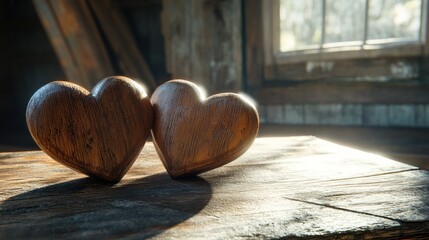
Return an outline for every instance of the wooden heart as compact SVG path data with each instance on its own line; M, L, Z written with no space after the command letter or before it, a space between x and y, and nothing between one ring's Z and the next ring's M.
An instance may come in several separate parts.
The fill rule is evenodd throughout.
M259 127L259 120L256 108L242 96L234 93L225 93L214 95L206 99L202 95L201 89L193 83L182 80L173 80L159 86L152 95L151 100L154 111L154 123L151 131L154 143L159 156L171 177L175 178L184 176L193 175L216 168L232 161L244 153L254 141Z
M68 82L52 82L39 89L31 98L28 105L26 115L27 124L31 134L39 147L55 160L71 168L88 175L112 182L119 182L134 162L145 143L149 134L153 119L153 110L149 99L144 90L139 84L128 78L119 76L106 78L96 85L91 93L78 85Z

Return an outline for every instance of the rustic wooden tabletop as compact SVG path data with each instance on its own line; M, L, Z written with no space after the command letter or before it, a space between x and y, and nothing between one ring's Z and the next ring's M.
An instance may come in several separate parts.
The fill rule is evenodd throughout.
M310 239L355 239L384 237L393 239L404 238L429 238L429 172L378 156L338 145L313 137L299 137L259 138L244 156L227 165L193 178L174 181L167 175L151 143L147 143L137 161L121 182L111 185L88 178L57 163L40 151L0 153L0 239L23 238L95 238L118 237L137 239L145 238L174 239L219 239L236 238L267 239L284 237Z

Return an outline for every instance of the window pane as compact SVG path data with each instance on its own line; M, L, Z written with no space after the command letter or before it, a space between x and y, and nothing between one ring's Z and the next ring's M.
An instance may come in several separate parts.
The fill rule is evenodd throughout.
M282 52L306 48L320 45L322 31L322 0L280 0L280 49Z
M326 18L325 41L327 43L339 42L354 41L362 41L364 37L365 11L365 0L356 0L352 1L348 0L326 0Z
M421 0L371 0L369 7L368 39L404 38L407 38L411 40L418 40L419 36L421 7Z

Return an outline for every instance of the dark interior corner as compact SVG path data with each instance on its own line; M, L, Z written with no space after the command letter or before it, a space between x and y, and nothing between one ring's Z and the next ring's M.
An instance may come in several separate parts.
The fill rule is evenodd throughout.
M0 16L1 20L1 42L0 46L1 50L0 79L0 95L1 99L0 110L2 114L0 128L1 135L0 136L1 145L19 149L32 148L36 147L31 138L27 130L25 120L25 110L29 99L36 90L45 84L51 81L63 79L65 77L54 51L34 9L34 7L31 1L2 1L0 8L2 11Z

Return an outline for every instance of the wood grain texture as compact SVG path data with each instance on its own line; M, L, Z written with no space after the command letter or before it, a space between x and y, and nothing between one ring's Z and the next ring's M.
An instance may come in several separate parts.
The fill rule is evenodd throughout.
M96 84L98 79L101 79L114 73L113 67L110 61L107 50L103 42L92 15L87 0L81 0L71 1L69 0L34 0L33 2L40 18L53 46L68 80L72 81L87 88L91 88Z
M142 87L132 80L125 77L116 76L104 79L94 87L91 93L79 86L68 82L53 82L46 85L37 91L30 100L27 109L27 124L31 134L38 145L51 157L61 163L85 174L113 182L119 181L132 165L142 148L149 134L153 118L153 113L150 101Z
M117 3L111 0L92 0L88 2L93 10L107 38L113 49L117 58L121 69L123 70L124 74L134 79L138 79L144 82L152 91L156 88L157 84L151 70L148 65L146 60L139 49L128 24Z
M320 103L341 103L384 104L410 104L429 103L429 96L427 93L429 89L427 85L416 83L377 83L351 82L347 83L331 82L313 82L311 83L301 83L291 84L287 86L270 86L252 89L251 93L259 104L300 104L311 103L315 104Z
M68 44L65 37L62 32L60 24L56 20L56 16L48 0L33 0L33 3L38 14L41 22L49 38L50 42L54 49L58 59L68 79L81 79L81 78L77 64L74 59L73 52L69 49ZM84 79L84 83L79 84L86 84L89 86L91 84Z
M401 58L387 58L365 59L349 59L337 60L315 61L306 61L298 63L271 65L264 66L264 70L265 78L268 82L274 80L294 80L298 81L311 80L319 80L353 81L363 82L367 81L378 82L385 82L399 80L408 81L419 78L418 73L419 69L418 62L420 59L417 57L403 57Z
M246 36L245 34L246 54L246 68L247 76L246 80L249 86L253 87L257 87L262 85L263 79L263 68L264 64L263 53L263 47L262 10L262 0L248 0L244 2L244 10L245 18L245 28Z
M259 123L258 114L255 106L248 102L240 95L232 93L217 94L207 98L203 96L199 87L190 82L182 80L172 80L158 87L151 97L154 113L154 122L152 130L152 135L160 157L168 172L174 178L189 175L193 175L216 168L234 160L245 152L253 142L257 134Z
M379 156L330 143L314 137L298 137L258 138L249 150L237 160L220 168L202 174L198 177L184 180L172 180L165 172L152 143L146 144L138 159L123 180L115 185L104 184L82 176L74 171L60 166L42 152L16 152L0 153L0 239L30 238L35 239L59 238L190 239L415 239L427 239L429 231L429 173L412 166L396 162Z
M241 1L229 0L209 0L205 1L195 0L178 0L174 1L164 0L162 3L163 8L162 19L162 29L165 41L165 45L167 69L173 78L192 79L196 83L208 87L207 91L211 94L223 92L235 92L241 89L243 53L242 55L241 17Z

